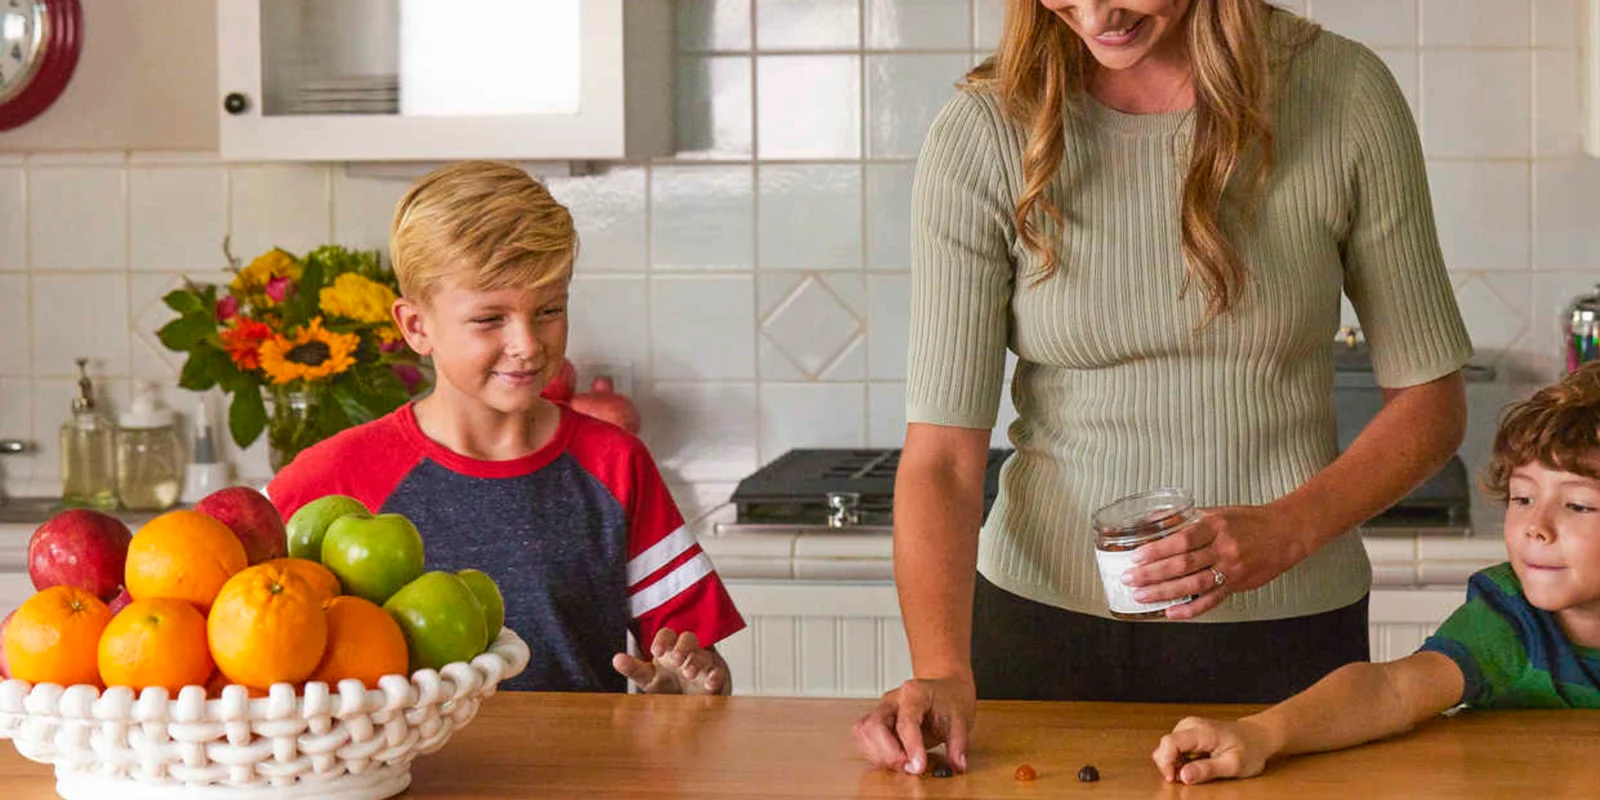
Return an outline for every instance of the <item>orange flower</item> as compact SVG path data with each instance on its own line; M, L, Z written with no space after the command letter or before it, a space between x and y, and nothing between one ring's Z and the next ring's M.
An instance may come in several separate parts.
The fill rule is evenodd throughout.
M259 350L262 342L272 338L274 334L271 328L263 322L247 319L240 319L233 325L223 330L220 336L231 359L241 370L253 370L259 368L260 364Z

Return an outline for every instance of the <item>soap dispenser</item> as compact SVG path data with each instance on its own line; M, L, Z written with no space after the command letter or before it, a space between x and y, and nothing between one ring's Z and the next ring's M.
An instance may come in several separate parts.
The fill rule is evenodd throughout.
M117 490L123 506L131 510L159 511L169 508L178 501L184 475L183 447L173 412L159 400L154 384L146 384L133 400L128 411L120 415L116 454Z
M62 499L65 506L114 510L118 505L114 459L115 435L113 423L97 410L91 381L87 375L87 359L79 357L76 361L79 371L79 396L72 401L71 415L60 429L60 452L63 487Z

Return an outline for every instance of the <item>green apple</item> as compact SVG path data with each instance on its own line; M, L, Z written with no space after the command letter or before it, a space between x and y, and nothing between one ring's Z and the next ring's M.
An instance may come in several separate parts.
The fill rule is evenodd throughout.
M354 498L342 495L329 495L305 504L292 515L287 524L288 553L290 557L320 561L322 543L329 526L339 518L353 515L370 516L369 510L359 501Z
M461 578L448 572L434 571L423 574L394 593L382 606L399 625L406 639L412 672L423 667L437 669L449 663L471 660L487 648L485 614L478 598Z
M346 594L354 595L381 605L401 588L421 576L424 569L424 551L422 538L414 524L400 514L380 514L375 516L346 516L336 519L330 524L322 542L320 562L337 576Z
M486 621L487 642L492 643L497 637L505 622L505 613L503 596L492 578L484 572L476 569L465 569L456 573L479 600L483 608Z

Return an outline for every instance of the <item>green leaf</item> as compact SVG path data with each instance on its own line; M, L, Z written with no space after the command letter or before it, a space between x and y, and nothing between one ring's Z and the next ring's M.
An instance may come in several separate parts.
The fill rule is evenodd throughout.
M182 369L179 382L179 387L193 391L204 391L219 383L222 377L229 371L237 373L226 353L208 345L201 345L194 348Z
M234 442L241 448L249 447L261 434L267 424L267 416L264 403L259 391L241 391L233 394L229 412L229 426Z
M352 424L361 424L377 418L349 384L335 384L331 389L330 393L338 408Z
M200 344L216 331L216 324L211 314L202 312L186 314L162 327L157 333L159 339L164 346L173 351L188 351Z
M363 410L352 416L347 398L340 395L343 388L340 384L333 384L323 396L323 401L317 404L314 411L318 428L326 437L340 431L369 420ZM331 398L333 402L327 402Z
M364 364L352 369L354 387L363 405L377 416L389 413L404 404L409 398L403 383L385 364Z
M163 301L168 307L182 315L187 315L207 312L208 308L204 304L202 298L192 290L181 289L172 291L163 297Z

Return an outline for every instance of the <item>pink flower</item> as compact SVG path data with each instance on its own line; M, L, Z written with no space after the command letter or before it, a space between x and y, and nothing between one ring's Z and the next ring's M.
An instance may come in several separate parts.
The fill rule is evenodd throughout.
M265 292L268 297L275 302L280 303L284 301L288 294L291 287L291 281L289 277L285 276L271 278L265 285Z
M415 394L425 378L416 366L408 364L393 364L389 366L394 374L400 379L408 394Z
M380 344L380 350L384 353L396 353L402 351L406 346L404 340L398 338L391 341L386 341Z
M237 317L239 310L240 304L237 298L231 295L227 295L218 301L216 308L215 315L218 322L227 322Z

